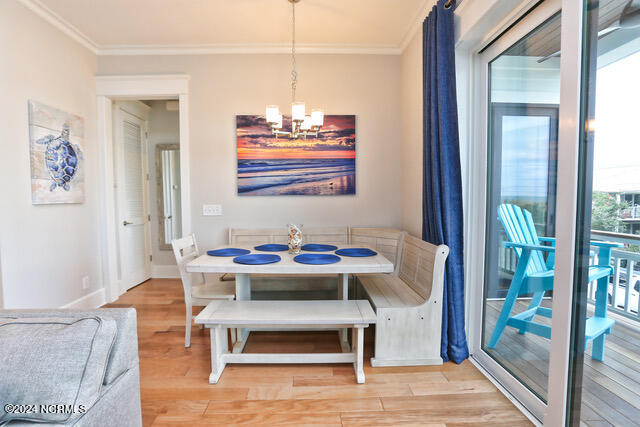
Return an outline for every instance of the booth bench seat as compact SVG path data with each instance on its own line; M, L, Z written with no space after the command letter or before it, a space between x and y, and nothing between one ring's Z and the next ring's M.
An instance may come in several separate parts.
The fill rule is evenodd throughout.
M371 366L394 366L443 364L440 354L443 283L445 262L450 249L445 245L435 246L409 235L405 234L401 249L399 264L394 274L357 275L357 279L366 293L376 313L377 319L376 323L374 356L371 360Z

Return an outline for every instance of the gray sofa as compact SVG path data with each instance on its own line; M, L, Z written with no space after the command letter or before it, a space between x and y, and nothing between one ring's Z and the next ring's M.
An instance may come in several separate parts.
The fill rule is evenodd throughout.
M136 310L131 308L123 309L112 308L88 311L54 310L0 310L0 425L14 426L39 424L73 426L138 426L142 425L141 412Z

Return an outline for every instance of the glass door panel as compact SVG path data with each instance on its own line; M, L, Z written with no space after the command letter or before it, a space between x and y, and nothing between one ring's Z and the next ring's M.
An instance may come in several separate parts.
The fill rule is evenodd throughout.
M640 110L640 2L625 0L585 1L585 42L583 73L583 116L586 132L580 143L578 226L576 257L573 314L575 319L572 337L569 422L588 426L615 425L640 425L640 318L638 309L640 297L640 146L637 129ZM598 281L590 281L595 265L611 269ZM610 248L610 252L603 253L603 248Z
M488 160L485 265L482 329L482 349L513 376L542 400L546 402L553 290L555 215L557 162L558 112L560 93L560 17L558 13L490 61L488 65L489 81L488 102Z

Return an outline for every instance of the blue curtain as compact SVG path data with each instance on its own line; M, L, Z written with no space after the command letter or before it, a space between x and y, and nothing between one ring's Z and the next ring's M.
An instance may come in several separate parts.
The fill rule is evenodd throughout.
M447 244L450 250L445 270L442 325L441 355L444 361L461 362L469 356L465 332L464 305L463 226L462 192L456 96L453 14L454 7L445 8L446 0L439 0L423 23L423 158L423 240L435 244Z

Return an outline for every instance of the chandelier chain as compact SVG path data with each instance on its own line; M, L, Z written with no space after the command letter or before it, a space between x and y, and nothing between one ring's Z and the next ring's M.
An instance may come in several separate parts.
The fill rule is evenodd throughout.
M292 63L292 70L291 75L292 81L291 85L292 91L292 102L295 102L295 95L297 84L296 56L295 55L296 51L295 50L295 32L296 22L295 5L295 1L292 4Z

